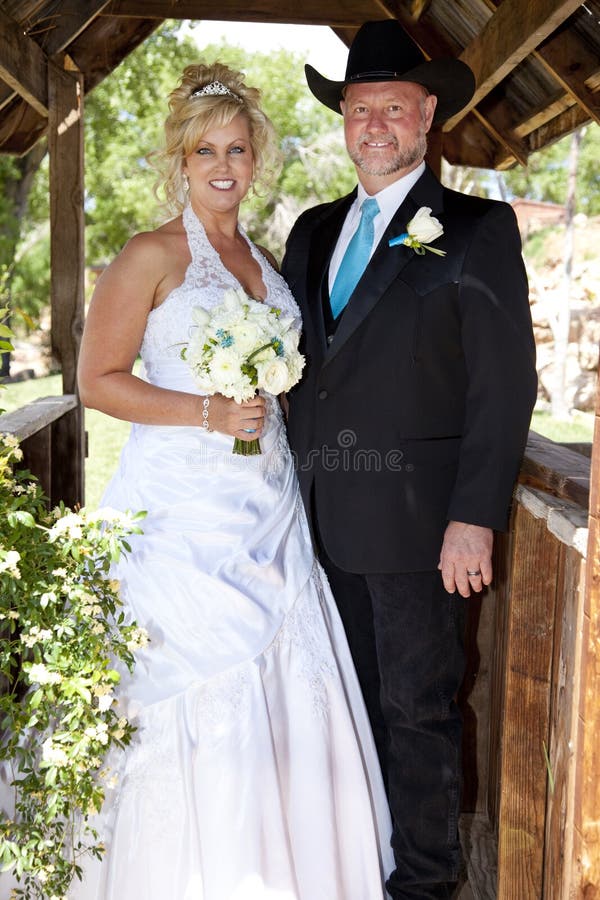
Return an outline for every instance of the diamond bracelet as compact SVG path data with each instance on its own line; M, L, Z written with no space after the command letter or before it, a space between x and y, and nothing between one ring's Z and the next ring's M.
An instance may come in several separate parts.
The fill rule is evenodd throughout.
M210 399L208 396L203 399L202 423L202 427L205 431L210 432L211 430L209 426L208 418Z

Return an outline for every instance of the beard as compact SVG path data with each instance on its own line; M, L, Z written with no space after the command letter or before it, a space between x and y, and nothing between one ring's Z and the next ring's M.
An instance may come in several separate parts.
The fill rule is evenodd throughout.
M350 158L357 168L366 174L372 176L387 176L409 167L424 158L427 148L427 142L425 129L422 125L412 143L401 148L396 137L392 133L373 135L367 132L360 135L353 148L347 148ZM372 141L389 141L391 145L392 155L382 160L370 159L368 150L363 149L365 142Z

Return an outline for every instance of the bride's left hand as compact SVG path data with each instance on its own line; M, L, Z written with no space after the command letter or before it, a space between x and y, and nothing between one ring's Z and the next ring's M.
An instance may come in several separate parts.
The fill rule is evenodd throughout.
M229 435L244 441L252 441L260 436L264 425L265 401L263 397L258 395L247 401L239 403L220 394L215 394L209 397L208 416L208 426L212 430Z

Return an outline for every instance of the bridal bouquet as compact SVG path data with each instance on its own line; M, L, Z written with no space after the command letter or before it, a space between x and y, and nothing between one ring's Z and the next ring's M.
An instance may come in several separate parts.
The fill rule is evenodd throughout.
M190 340L180 354L188 362L199 389L207 395L219 393L240 403L252 398L259 389L275 396L289 390L299 380L304 364L304 358L298 351L299 334L292 317L282 315L280 310L249 298L241 289L225 291L222 303L210 310L198 307L193 310L194 331ZM261 454L258 438L248 443L235 438L233 452L245 455Z

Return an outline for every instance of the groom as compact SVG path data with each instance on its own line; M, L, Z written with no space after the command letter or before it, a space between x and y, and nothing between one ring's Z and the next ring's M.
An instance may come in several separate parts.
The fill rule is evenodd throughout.
M475 89L471 70L457 59L427 61L395 20L363 24L350 49L345 80L335 83L306 66L309 88L321 102L342 114L347 148L360 183L351 195L303 213L290 235L282 270L303 312L308 374L290 396L290 438L310 523L344 623L370 717L387 786L394 826L392 841L396 864L387 886L394 900L451 898L458 877L460 854L457 832L460 794L461 722L455 699L464 671L463 637L467 597L491 582L493 529L504 530L537 389L527 287L515 218L509 205L447 191L424 163L427 131L464 107Z

